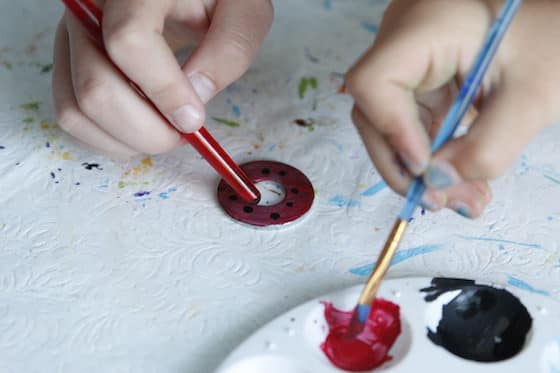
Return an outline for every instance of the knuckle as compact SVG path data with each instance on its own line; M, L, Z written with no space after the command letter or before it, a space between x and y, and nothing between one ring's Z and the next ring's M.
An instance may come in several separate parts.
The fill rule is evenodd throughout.
M161 154L166 153L176 148L180 143L178 135L174 136L168 136L164 138L154 141L150 141L145 144L147 144L144 149L142 149L143 153L150 155L157 155Z
M80 126L84 119L77 110L72 108L69 106L62 105L56 107L56 114L58 126L64 131L72 135Z
M155 103L161 108L165 111L170 108L165 107L167 102L172 101L176 101L176 97L180 97L179 92L180 90L174 82L161 82L155 83L143 87L144 93Z
M490 148L486 147L480 147L478 148L473 148L470 153L470 157L465 157L472 159L472 163L473 167L479 171L480 177L487 179L493 179L501 175L502 171L502 167L501 163L494 150Z
M345 80L345 84L346 88L350 95L354 97L359 96L362 89L363 83L365 80L365 75L362 69L354 67L346 74Z
M117 62L138 50L141 50L145 44L145 37L140 30L131 26L125 21L108 27L106 31L104 41L107 52L112 59Z
M251 63L252 59L258 48L259 41L253 36L239 29L230 29L228 37L228 42L225 46L227 53L237 64L245 69Z
M86 112L97 111L101 107L105 106L110 100L110 94L112 90L111 83L104 79L97 77L88 77L83 79L79 79L76 83L75 89L76 99L80 107Z

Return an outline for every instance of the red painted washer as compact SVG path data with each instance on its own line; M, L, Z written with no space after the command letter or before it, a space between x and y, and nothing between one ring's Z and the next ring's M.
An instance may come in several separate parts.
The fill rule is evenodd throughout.
M253 161L240 166L254 184L264 181L273 181L283 186L285 193L284 199L277 204L269 206L250 204L242 200L223 179L218 186L218 201L227 214L236 220L252 225L263 227L275 225L280 225L291 222L301 217L311 208L314 198L313 186L307 177L299 170L291 166L276 161Z

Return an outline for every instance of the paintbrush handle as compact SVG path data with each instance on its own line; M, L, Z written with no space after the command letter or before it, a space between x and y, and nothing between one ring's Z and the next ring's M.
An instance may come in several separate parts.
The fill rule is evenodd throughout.
M260 200L260 193L253 183L244 172L204 127L201 127L198 131L191 133L185 133L179 132L183 139L192 145L223 178L227 184L247 202L256 203ZM102 12L92 0L62 0L65 5L79 20L90 36L98 45L103 52L106 53L103 43L101 24L102 20ZM130 81L131 85L161 117L172 129L174 127L165 116L134 82Z
M432 145L432 153L438 151L445 143L451 139L468 110L480 88L484 77L513 18L522 4L522 0L506 0L497 18L490 29L483 45L456 98L446 116L436 137ZM421 177L417 177L410 187L407 194L405 203L399 215L400 219L408 221L413 215L415 210L419 203L426 188Z
M398 248L409 221L398 219L394 224L385 245L380 253L379 258L363 290L358 303L360 304L369 305L373 302L379 286L389 267L394 254Z

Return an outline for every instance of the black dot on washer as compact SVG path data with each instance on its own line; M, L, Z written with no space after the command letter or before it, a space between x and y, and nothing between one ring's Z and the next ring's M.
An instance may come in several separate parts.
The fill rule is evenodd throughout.
M292 202L287 202L286 205L288 207L293 207L294 205L294 203Z
M253 208L250 206L244 206L243 211L247 213L251 213L253 212Z
M276 220L280 218L280 215L277 213L272 213L270 216L271 219Z
M229 200L234 201L238 200L238 196L236 195L230 195L229 198Z
M271 171L270 170L269 168L263 168L261 171L261 173L265 175L269 175Z
M287 172L283 170L281 171L279 171L279 175L282 176L286 176Z
M299 193L299 190L296 188L292 188L290 191L292 192L290 193L297 194Z

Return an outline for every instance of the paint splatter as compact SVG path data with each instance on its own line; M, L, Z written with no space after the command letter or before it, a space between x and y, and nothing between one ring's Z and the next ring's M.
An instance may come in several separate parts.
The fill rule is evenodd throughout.
M143 175L149 172L150 170L153 166L154 165L152 160L150 156L148 156L141 160L139 164L131 169L131 170L124 173L124 176L136 176Z
M370 197L375 195L386 188L388 186L387 185L384 181L380 181L367 189L363 192L360 194L365 197Z
M339 207L356 207L360 205L360 201L350 199L346 199L343 195L336 195L332 197L328 200L328 204L333 205Z
M328 10L332 10L332 5L333 7L332 0L323 0L323 9Z
M230 106L232 113L235 117L240 117L241 115L241 111L238 105L235 104L231 98L228 98L226 102Z
M425 300L430 303L426 311L428 337L433 343L442 347L453 354L466 359L481 362L493 362L506 360L518 354L524 346L527 334L532 326L532 319L526 308L517 297L506 290L478 284L471 280L439 278L434 278L430 286L421 290L426 293Z
M216 122L233 128L240 127L240 123L236 121L226 119L217 117L212 117L212 119Z
M311 118L306 119L298 118L293 121L293 123L301 127L306 128L311 132L314 131L315 127L314 128L315 120Z
M304 98L308 90L311 89L315 90L318 89L318 82L316 78L314 77L302 77L298 85L298 95L300 99Z
M35 114L39 112L41 104L39 101L30 101L20 105L20 108L24 111L28 113L35 113Z
M405 250L401 250L397 251L391 261L390 265L393 266L398 264L411 258L429 253L443 249L444 245L440 244L427 244L429 245L424 245ZM360 276L368 276L372 271L374 267L374 264L368 264L366 265L350 269L350 273Z
M134 192L134 197L138 198L150 195L152 193L149 191L140 191L135 193Z
M165 192L163 192L159 193L159 197L162 199L168 199L170 198L170 194L177 191L177 188L170 188Z
M64 160L68 161L73 160L73 158L69 152L67 151L66 151L62 153L61 158Z
M5 146L1 145L0 146L0 150L4 150L5 148Z
M51 72L53 68L53 64L52 63L48 63L48 64L39 65L40 69L40 73L42 74L46 74Z
M371 33L376 33L378 30L378 26L375 24L371 22L367 21L362 21L360 24L362 28Z
M511 286L533 293L542 295L546 296L550 296L550 293L547 291L535 288L529 284L521 280L511 276L508 279L507 283Z
M316 64L319 63L319 59L311 53L311 50L307 47L306 46L304 50L305 54L305 57L311 62Z
M347 336L352 327L352 321L353 311L343 311L336 309L331 303L323 302L325 308L324 315L328 325L329 333L321 348L330 361L336 366L347 371L368 371L375 368L392 359L389 355L389 351L401 332L400 309L398 305L383 299L375 299L363 328L357 335L351 337Z
M34 122L34 118L32 117L27 117L23 119L22 118L22 123L29 124L33 123Z
M91 170L95 169L99 170L103 170L98 163L89 163L85 162L81 164L87 170Z
M543 248L539 244L519 242L510 240L499 239L490 237L484 237L468 236L458 235L459 238L472 241L483 241L494 242L504 244L509 244L530 248L539 249Z

